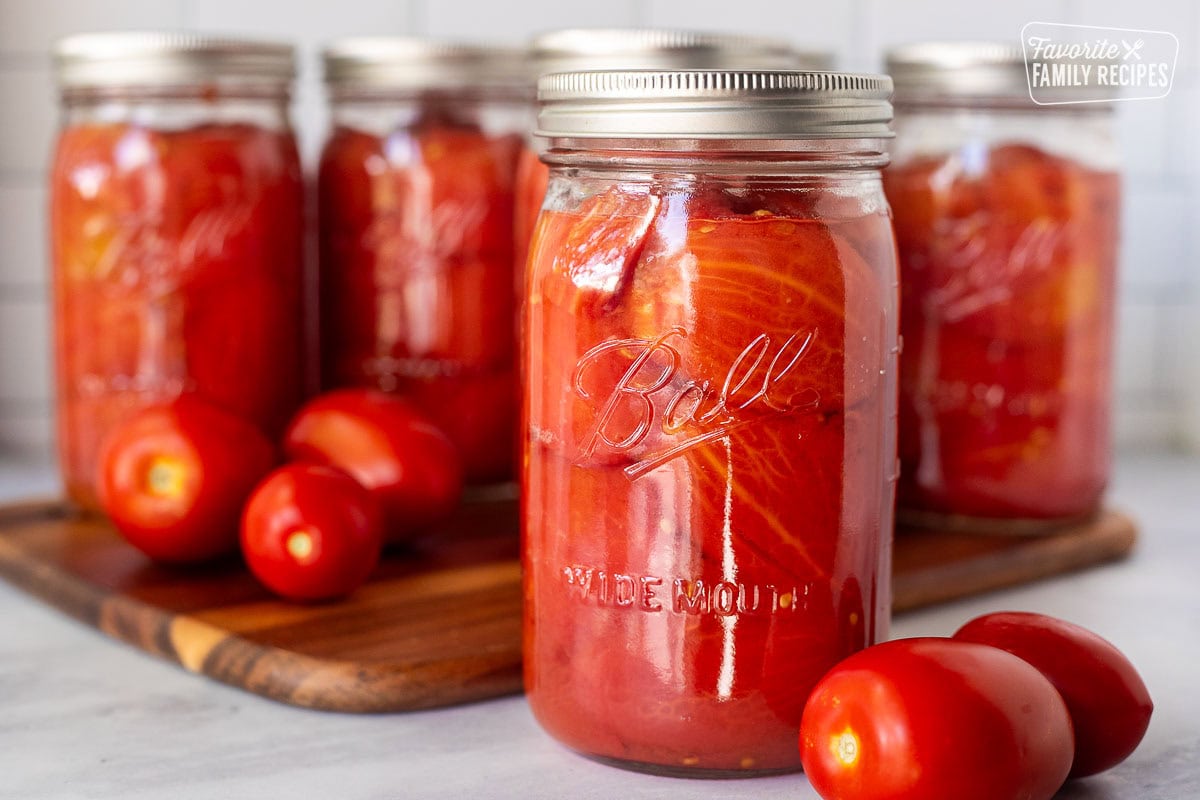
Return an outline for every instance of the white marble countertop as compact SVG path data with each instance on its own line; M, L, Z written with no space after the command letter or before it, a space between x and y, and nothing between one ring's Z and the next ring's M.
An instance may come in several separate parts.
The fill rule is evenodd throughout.
M572 798L816 798L801 775L738 781L685 781L634 774L593 763L562 749L538 729L521 697L438 711L380 716L341 715L290 708L208 680L114 642L0 582L0 798L238 799L243 798ZM1122 648L1141 670L1157 705L1147 739L1129 761L1107 774L1069 785L1059 796L1076 800L1195 800L1200 789L1200 459L1163 455L1130 455L1119 460L1112 502L1133 512L1143 525L1141 545L1130 561L900 617L894 623L894 636L949 634L971 616L998 609L1037 610L1071 619L1101 633ZM55 481L49 468L0 461L0 500L54 491Z

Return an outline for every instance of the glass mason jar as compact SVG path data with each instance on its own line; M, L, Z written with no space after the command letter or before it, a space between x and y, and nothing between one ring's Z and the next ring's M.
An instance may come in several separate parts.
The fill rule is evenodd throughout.
M319 175L322 382L325 387L366 386L410 397L447 433L461 451L467 481L481 484L512 479L519 389L516 374L516 302L513 271L514 185L523 132L532 124L532 96L523 51L399 38L358 38L337 42L325 52L326 79L331 93L333 127L323 152Z
M1108 478L1110 459L1110 393L1116 260L1118 247L1119 183L1109 107L1099 103L1037 106L1029 98L1021 50L1007 45L944 43L907 46L890 53L889 68L896 80L897 126L893 163L883 175L894 214L902 273L900 447L902 465L898 500L901 516L923 523L987 526L1034 530L1050 521L1087 516L1097 510Z
M302 175L287 109L295 58L291 46L183 34L107 33L72 36L55 48L63 114L50 180L59 456L66 492L82 508L97 508L95 477L99 450L107 433L141 408L194 392L278 435L302 397Z
M832 67L832 54L818 51L800 51L787 41L750 35L663 29L565 29L548 32L535 37L530 44L530 58L535 76L559 72L590 70L681 69L776 69L827 70ZM545 197L549 168L539 159L537 142L530 135L521 153L517 179L516 230L516 267L519 284L528 259L528 246Z
M525 687L536 718L554 737L588 756L637 769L692 776L735 776L799 769L796 735L808 690L835 662L885 635L889 617L889 578L895 448L896 267L892 229L879 175L891 112L889 78L817 72L652 71L569 73L541 78L540 135L548 138L549 190L532 245L524 327L524 467L522 489Z

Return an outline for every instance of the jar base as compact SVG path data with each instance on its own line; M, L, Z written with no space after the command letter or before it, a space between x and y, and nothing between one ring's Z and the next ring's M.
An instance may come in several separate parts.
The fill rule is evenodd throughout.
M705 780L731 780L755 778L797 773L803 771L800 766L763 769L748 768L744 769L718 769L681 765L668 765L604 756L578 751L574 751L590 760L629 771L665 777Z
M1036 518L1010 518L980 517L932 511L897 508L896 521L898 527L904 527L991 535L1036 536L1052 535L1066 528L1089 522L1099 515L1100 509L1068 517L1040 519Z

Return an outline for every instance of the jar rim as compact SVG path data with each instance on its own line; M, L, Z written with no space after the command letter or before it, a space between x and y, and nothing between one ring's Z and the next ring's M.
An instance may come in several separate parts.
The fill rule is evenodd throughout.
M537 135L546 138L652 138L744 140L769 139L890 138L892 80L887 75L797 70L703 70L612 70L557 73L540 77L538 84L539 113Z

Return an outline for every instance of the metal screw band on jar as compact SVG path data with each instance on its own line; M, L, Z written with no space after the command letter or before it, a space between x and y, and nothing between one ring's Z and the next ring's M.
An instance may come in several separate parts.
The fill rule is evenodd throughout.
M335 90L343 88L358 91L466 89L508 87L525 90L531 79L527 51L523 48L449 42L409 37L354 37L334 41L323 52L325 81Z
M589 69L829 69L832 65L831 54L814 51L800 51L784 40L749 35L663 29L609 29L567 29L548 32L535 37L530 44L531 58L539 75Z
M1033 105L1029 90L1025 57L1019 42L955 41L934 41L902 45L892 49L886 54L886 69L896 83L896 104L943 105L999 105L1023 107ZM1104 94L1102 89L1074 87L1061 90L1065 99L1093 102Z
M104 32L73 35L60 40L53 49L59 83L65 89L128 87L132 86L163 87L229 81L254 82L285 89L296 75L295 49L286 43L177 32Z
M541 77L538 82L539 116L537 135L548 138L810 139L890 137L892 81L889 76L815 71L637 70L559 73Z

